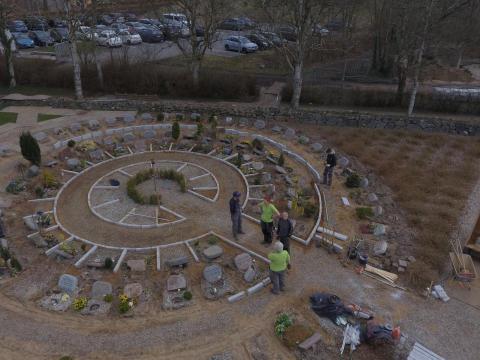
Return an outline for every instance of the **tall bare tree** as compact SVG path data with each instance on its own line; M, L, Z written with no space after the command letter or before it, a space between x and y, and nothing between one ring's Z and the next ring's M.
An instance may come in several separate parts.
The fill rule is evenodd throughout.
M0 42L3 48L4 55L8 77L9 87L13 89L16 85L16 81L14 65L13 58L13 45L14 40L12 35L8 29L7 24L15 9L15 0L0 0Z
M200 78L200 69L207 50L212 48L213 44L220 39L219 38L217 31L220 24L228 14L232 4L232 0L174 0L172 9L185 15L187 20L186 26L190 35L187 40L178 36L173 39L183 55L187 60L190 68L194 87L198 87ZM203 32L202 36L197 36L197 30Z
M273 30L278 32L280 27L288 28L293 32L296 40L277 47L278 51L283 55L292 71L292 76L293 92L291 102L291 106L295 109L299 107L303 83L303 72L306 59L312 48L316 34L315 30L317 25L322 21L327 11L332 5L330 0L262 0L259 5L273 26Z

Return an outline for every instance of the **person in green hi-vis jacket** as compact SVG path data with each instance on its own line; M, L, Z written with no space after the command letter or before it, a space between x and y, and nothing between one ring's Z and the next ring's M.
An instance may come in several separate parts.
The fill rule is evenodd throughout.
M270 279L272 283L273 287L271 291L273 294L278 295L280 291L285 291L285 273L287 269L290 269L290 257L288 252L283 249L283 244L279 241L275 242L273 252L268 254L268 258L270 261Z
M273 221L274 217L279 216L280 214L276 207L275 207L271 201L271 196L265 196L263 201L259 204L261 212L261 226L262 232L264 236L263 244L272 244Z

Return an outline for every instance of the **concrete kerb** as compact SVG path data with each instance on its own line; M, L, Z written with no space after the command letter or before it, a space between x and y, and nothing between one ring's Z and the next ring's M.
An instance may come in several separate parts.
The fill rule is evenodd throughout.
M308 245L311 241L315 235L317 230L319 226L321 221L322 209L322 203L321 194L319 189L316 183L315 182L314 187L318 199L319 207L319 211L316 223L315 223L314 227L311 232L306 241L306 245Z

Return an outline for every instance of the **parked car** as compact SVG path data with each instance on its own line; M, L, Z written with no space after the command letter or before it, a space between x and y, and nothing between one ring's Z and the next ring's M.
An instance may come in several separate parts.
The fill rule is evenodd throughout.
M263 32L259 34L266 38L271 45L272 46L279 47L284 45L285 44L285 40L281 38L278 34L271 32Z
M252 33L252 34L245 35L245 37L258 46L259 50L264 50L268 49L272 47L272 44L263 36L259 34Z
M45 18L38 16L29 16L25 21L25 23L28 29L34 31L47 31L48 29L48 22Z
M185 26L188 26L188 20L186 16L186 15L178 13L166 13L168 14L163 14L163 18L166 23L174 23L176 22L181 23Z
M7 26L11 33L18 32L28 32L28 29L26 25L23 21L19 20L12 20L14 21L9 21L7 25Z
M96 38L98 34L95 31L95 30L87 26L80 26L76 32L76 35L77 39L82 40L92 40L92 33L95 38Z
M114 21L114 20L110 15L106 14L99 16L97 20L97 23L103 25L110 26Z
M124 30L128 30L130 28L124 23L114 23L109 27L112 29L117 32Z
M219 26L218 28L220 29L227 30L241 31L245 29L245 24L244 22L237 18L230 18L232 19L227 19L222 22Z
M137 16L135 14L131 13L123 13L124 17L127 22L130 21L130 22L133 21L137 21Z
M140 44L142 43L142 39L141 37L136 31L132 30L125 29L117 32L118 35L121 39L123 44L131 45Z
M165 37L163 33L155 27L144 24L142 27L139 27L135 28L144 43L145 42L152 43L161 42L165 40Z
M313 27L313 34L317 36L325 36L329 34L330 32L329 30L322 26L318 24Z
M52 28L67 28L67 24L66 21L63 20L58 18L56 18L48 20L48 25Z
M281 26L277 29L277 33L285 40L295 42L297 39L297 30L294 26L290 26L286 25L288 26Z
M62 42L69 41L68 30L65 28L55 28L50 30L50 35L56 43L57 42Z
M247 17L243 16L241 17L239 17L238 20L244 24L244 28L248 29L252 29L255 28L256 24L255 21Z
M258 50L258 46L247 38L243 36L229 36L225 41L224 45L226 50L228 51L229 50L241 52L245 53L254 52Z
M21 32L13 32L12 35L14 39L17 48L19 49L23 49L34 48L35 44L33 40L29 37L27 33Z
M99 33L97 38L95 40L97 44L97 45L102 46L111 47L109 48L116 47L121 47L122 45L122 41L120 37L112 30L106 30Z
M30 31L29 34L30 37L34 42L36 46L50 46L54 44L54 40L47 31Z

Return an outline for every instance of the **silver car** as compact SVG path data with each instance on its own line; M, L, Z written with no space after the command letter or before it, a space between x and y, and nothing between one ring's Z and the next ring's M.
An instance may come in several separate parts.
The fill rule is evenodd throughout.
M140 44L142 43L142 39L140 35L138 33L127 30L122 30L116 33L118 34L118 35L121 39L123 44L131 45Z
M226 50L229 51L236 51L244 53L252 53L257 51L259 46L252 42L247 38L243 36L229 36L225 41L224 45Z
M112 30L105 30L98 34L98 37L95 38L97 45L109 47L121 47L122 45L122 39Z

